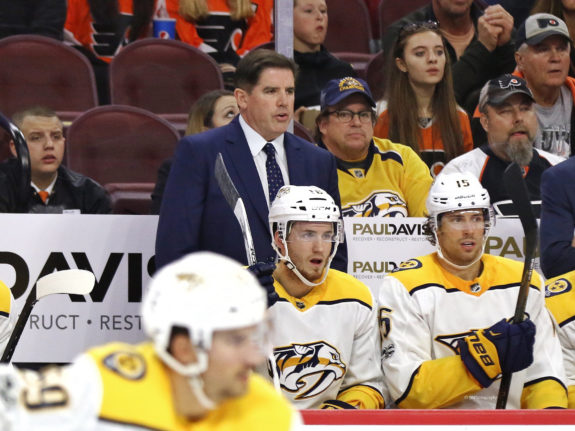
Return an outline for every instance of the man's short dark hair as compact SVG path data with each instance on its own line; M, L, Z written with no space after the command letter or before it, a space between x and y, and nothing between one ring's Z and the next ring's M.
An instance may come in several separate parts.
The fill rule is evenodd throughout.
M263 71L269 68L287 69L292 71L295 80L297 72L297 66L295 62L287 57L272 50L266 49L258 49L251 51L240 60L236 69L235 76L235 86L251 93L252 88L257 84Z
M54 117L58 118L56 112L51 109L44 106L31 106L33 107L26 108L13 114L12 121L17 127L21 127L26 117L31 116L47 117L51 118Z

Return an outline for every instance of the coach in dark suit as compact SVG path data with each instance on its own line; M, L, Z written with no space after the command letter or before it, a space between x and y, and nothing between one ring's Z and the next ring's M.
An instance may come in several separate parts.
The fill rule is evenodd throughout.
M540 227L541 267L546 277L551 278L575 270L575 186L575 157L571 157L543 172L541 180L541 195L542 201Z
M156 240L156 264L158 268L192 251L205 250L221 253L247 265L247 259L243 238L239 225L219 188L214 175L214 165L217 154L222 153L225 164L246 208L258 261L263 262L273 261L276 255L272 247L268 219L270 196L278 184L268 184L268 152L271 142L276 176L274 182L279 177L286 184L318 186L328 192L339 205L340 201L335 159L330 153L285 131L293 116L295 63L283 55L267 50L255 50L246 55L239 63L236 72L236 97L241 114L228 125L183 138L177 148L162 204ZM332 266L343 271L347 270L347 249L340 246Z

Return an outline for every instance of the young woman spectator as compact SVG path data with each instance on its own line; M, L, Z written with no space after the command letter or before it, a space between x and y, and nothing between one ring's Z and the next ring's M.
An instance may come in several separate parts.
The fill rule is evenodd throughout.
M434 22L408 24L402 28L393 47L393 54L387 67L386 100L374 130L374 136L384 138L407 145L414 149L428 166L433 176L437 175L449 160L473 148L473 144L469 120L464 110L457 106L453 91L451 69L441 33Z
M225 90L215 90L202 95L194 104L189 113L186 135L199 133L214 128L223 126L229 123L239 112L235 97L231 91ZM170 171L172 160L170 159L163 162L158 171L158 179L152 194L152 205L150 210L152 214L159 214L163 194L167 179Z

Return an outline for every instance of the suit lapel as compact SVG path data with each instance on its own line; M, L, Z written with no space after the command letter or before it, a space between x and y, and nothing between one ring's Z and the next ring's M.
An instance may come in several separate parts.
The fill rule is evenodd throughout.
M284 146L286 153L286 157L288 165L289 178L290 184L299 185L303 185L307 184L307 175L305 167L303 165L301 150L301 143L296 141L290 133L285 133L284 138Z
M255 209L262 222L267 226L268 222L268 208L264 193L256 167L243 131L239 123L239 115L229 125L230 133L226 141L223 157L228 171L242 198L249 201ZM246 206L249 202L245 202Z

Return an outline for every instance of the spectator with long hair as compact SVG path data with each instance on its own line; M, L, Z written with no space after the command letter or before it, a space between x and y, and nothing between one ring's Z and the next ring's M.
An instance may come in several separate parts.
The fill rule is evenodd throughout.
M236 100L232 92L227 90L213 90L203 95L194 103L189 112L186 131L186 135L196 134L207 130L225 125L232 121L239 111ZM158 171L158 178L151 197L152 199L151 214L159 214L163 194L171 167L172 159L168 159L162 163Z
M374 136L385 138L410 146L428 166L433 176L437 175L448 161L474 148L469 119L464 110L457 105L453 91L452 76L449 57L446 53L445 42L435 22L409 23L400 31L387 67L386 99L383 103L383 111L380 115L374 130Z

